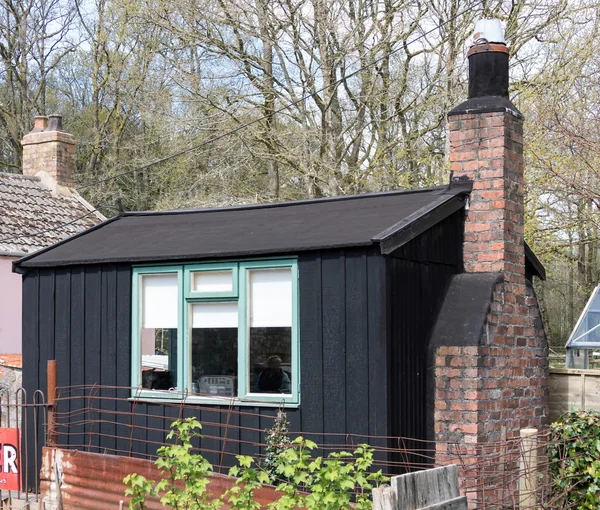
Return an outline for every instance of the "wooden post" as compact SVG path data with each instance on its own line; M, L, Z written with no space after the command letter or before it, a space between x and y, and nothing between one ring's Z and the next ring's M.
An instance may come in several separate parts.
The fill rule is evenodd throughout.
M55 419L56 403L57 373L56 371L57 367L56 360L47 360L47 396L48 412L47 425L48 423L47 438L48 446L54 446L58 441Z
M580 406L582 410L585 410L586 403L585 402L586 399L585 394L586 374L582 372L581 375L581 399Z
M438 510L467 510L467 500L465 496L460 496L459 490L457 466L449 465L392 477L391 484L397 495L397 510L415 510L419 509Z
M537 462L537 437L538 429L524 429L520 430L521 444L520 469L519 484L519 498L520 508L537 508L537 498L536 494L537 486L537 473L538 469Z
M394 489L390 486L384 485L384 486L377 488L373 490L373 510L398 510L398 503L396 493Z

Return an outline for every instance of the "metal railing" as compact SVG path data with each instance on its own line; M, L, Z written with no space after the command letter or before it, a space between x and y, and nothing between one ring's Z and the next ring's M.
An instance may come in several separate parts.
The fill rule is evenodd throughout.
M18 471L18 484L15 490L6 490L0 482L0 508L11 508L13 499L28 502L37 501L39 493L39 474L41 466L41 448L45 445L48 407L43 391L37 390L30 394L23 388L12 390L0 387L0 429L11 429L11 433L15 430L19 441L18 457L16 461L16 467ZM6 473L0 473L0 477L6 487Z

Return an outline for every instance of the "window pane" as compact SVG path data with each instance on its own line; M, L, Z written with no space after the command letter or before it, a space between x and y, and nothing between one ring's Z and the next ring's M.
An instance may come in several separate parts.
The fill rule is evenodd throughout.
M236 302L220 302L216 303L196 303L191 306L192 325L191 330L191 390L193 394L208 396L223 396L230 397L236 395L237 389L238 306Z
M250 354L249 386L252 393L273 393L290 394L293 380L291 350L292 302L292 275L291 268L250 270L248 279L249 289L249 332Z
M231 292L233 289L232 278L233 278L231 269L224 271L206 271L196 272L192 274L193 284L192 284L194 292L210 293L223 292Z
M292 293L291 268L283 268L281 269L253 270L249 271L250 305L250 327L280 326L292 327Z
M163 274L142 275L142 324L144 328L177 328L178 324L178 279L176 273Z
M141 314L142 318L141 341L141 384L144 389L167 390L176 387L177 381L177 353L178 301L179 290L177 273L166 273L164 274L150 274L141 276Z
M157 328L144 328L141 330L142 354L142 379L141 383L143 388L157 390L167 390L176 387L177 379L177 329Z

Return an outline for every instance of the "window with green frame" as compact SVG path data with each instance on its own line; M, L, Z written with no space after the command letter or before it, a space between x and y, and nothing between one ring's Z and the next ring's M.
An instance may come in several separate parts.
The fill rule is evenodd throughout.
M137 267L133 269L132 366L132 383L137 395L155 398L172 398L174 392L186 392L192 400L211 401L234 398L242 402L299 403L298 269L296 259L277 259L218 263L191 264L172 266Z

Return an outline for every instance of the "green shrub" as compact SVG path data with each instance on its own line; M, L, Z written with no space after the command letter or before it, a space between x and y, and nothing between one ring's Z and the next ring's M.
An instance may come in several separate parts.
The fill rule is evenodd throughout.
M279 409L272 428L266 430L266 440L265 457L259 461L259 468L264 471L269 475L269 483L275 484L282 477L277 471L277 467L280 462L280 458L281 454L291 447L291 441L288 434L288 423L286 414Z
M125 477L124 482L128 487L125 492L125 496L131 496L129 509L146 509L145 501L147 497L160 497L160 501L165 507L186 510L209 510L221 508L222 504L220 500L212 498L207 491L209 480L208 475L213 469L212 465L199 454L190 453L192 446L191 442L193 437L200 437L196 430L201 428L201 424L194 418L189 418L183 421L176 421L170 425L172 429L167 436L168 440L175 438L177 443L161 447L157 451L158 457L155 463L162 475L161 481L156 482L147 480L141 475L134 473Z
M254 510L261 507L254 499L254 491L263 484L269 483L275 474L281 482L276 489L283 493L279 500L269 505L270 510L284 510L302 508L309 510L334 510L349 509L352 498L356 493L356 510L371 509L371 493L373 488L387 480L380 472L370 473L374 450L367 445L359 445L353 453L343 452L331 453L325 461L321 456L311 460L311 452L317 445L300 437L291 442L284 440L273 444L272 462L268 464L268 470L252 468L253 458L237 455L239 465L231 468L228 475L238 477L236 485L218 498L213 498L207 490L213 466L199 454L191 454L192 438L201 436L195 431L202 426L193 417L183 421L175 421L167 439L177 438L177 443L159 448L156 463L163 477L159 482L150 481L135 473L125 477L124 482L127 486L125 495L131 497L129 506L130 510L142 510L146 508L146 498L158 496L165 507L181 510L214 510L222 507L225 501L235 510ZM281 433L277 438L287 437L287 430L276 425L285 424L285 414L273 427ZM281 450L275 455L275 449Z
M286 450L280 455L280 461L277 467L277 472L288 481L282 483L276 488L284 493L280 500L268 506L275 510L292 510L298 508L310 510L347 510L351 508L352 495L356 494L355 510L368 510L372 508L371 497L372 489L387 480L380 471L373 473L367 472L373 463L373 449L366 445L359 445L353 453L343 452L330 453L326 461L320 456L311 461L311 451L318 446L314 443L299 437L292 442L293 447Z
M600 509L600 414L592 411L572 411L561 416L556 422L551 425L551 436L548 450L550 469L556 503L565 507L583 509Z

